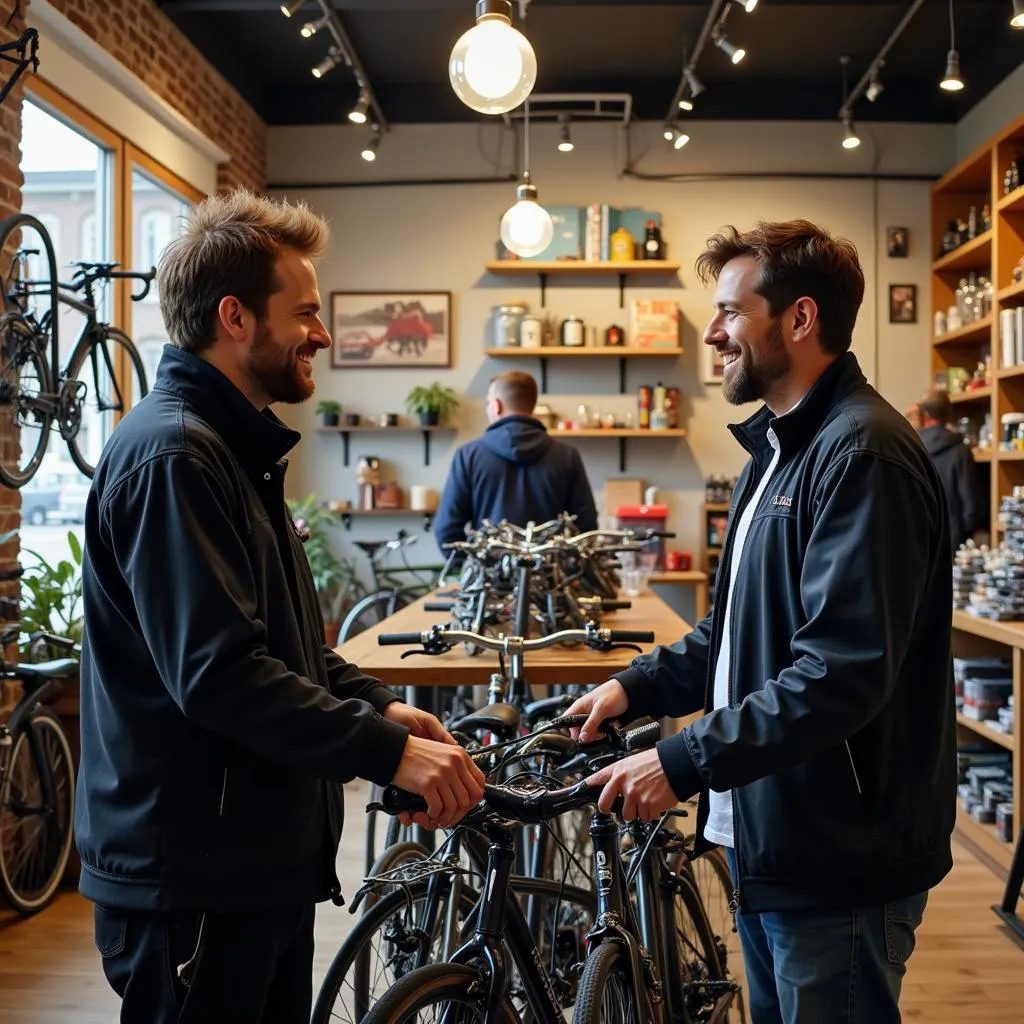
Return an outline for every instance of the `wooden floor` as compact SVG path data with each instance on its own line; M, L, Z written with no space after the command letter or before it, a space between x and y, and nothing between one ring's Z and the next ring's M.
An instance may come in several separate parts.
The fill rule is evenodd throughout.
M903 1019L940 1024L1020 1024L1024 1021L1024 952L989 908L1001 898L1002 882L962 844L954 843L956 866L948 878L932 895L904 987ZM0 911L0 1024L116 1024L119 1003L106 986L92 942L91 905L70 891L39 915L25 921ZM347 792L349 826L338 863L344 891L352 892L358 883L362 859L362 836L355 826L365 800L365 790L351 786ZM317 985L335 948L348 930L352 918L346 910L327 905L318 912L315 976Z

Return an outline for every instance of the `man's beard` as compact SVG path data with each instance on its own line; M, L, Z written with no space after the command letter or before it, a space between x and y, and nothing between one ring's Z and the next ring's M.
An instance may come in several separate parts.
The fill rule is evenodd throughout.
M278 402L293 404L303 402L313 395L316 382L307 374L298 360L298 350L282 348L274 340L267 324L261 323L257 336L249 353L247 364L247 370L252 379L270 399L271 403Z
M755 350L751 345L741 346L740 365L733 373L724 378L723 393L728 402L736 406L765 399L774 384L789 372L792 360L786 350L780 322L775 319L766 335L763 343Z

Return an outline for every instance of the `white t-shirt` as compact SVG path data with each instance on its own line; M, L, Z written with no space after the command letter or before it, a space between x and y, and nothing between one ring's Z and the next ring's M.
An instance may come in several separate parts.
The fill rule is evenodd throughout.
M717 598L725 601L721 644L715 668L713 708L716 709L729 706L728 682L731 653L731 635L732 593L750 525L764 491L778 464L780 453L778 438L769 426L767 437L774 454L754 493L744 507L737 524L733 541L729 580L726 594ZM734 846L734 827L731 791L719 792L709 792L709 816L704 829L704 836L708 841L730 848Z

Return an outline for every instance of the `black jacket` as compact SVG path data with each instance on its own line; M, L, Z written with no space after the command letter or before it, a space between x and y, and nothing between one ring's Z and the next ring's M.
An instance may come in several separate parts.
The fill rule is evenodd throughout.
M773 455L765 433L771 424L781 443L780 461L754 515L732 595L730 707L712 711L714 669L721 641L723 601L685 639L639 658L619 678L629 694L629 714L679 716L703 709L708 713L657 747L673 789L682 800L701 790L697 824L698 850L706 849L707 789L732 790L741 910L850 907L907 896L932 887L950 870L956 779L954 698L951 668L951 586L948 515L938 476L914 429L866 383L851 353L831 364L796 409L777 419L765 408L732 432L752 456L737 484L719 572L723 596L729 577L734 524Z
M300 438L267 410L262 414L210 363L167 346L153 391L117 426L99 461L86 509L83 585L85 621L81 681L81 759L74 832L83 864L80 886L83 895L111 908L226 912L295 905L336 894L335 862L343 808L340 784L357 776L389 783L403 753L408 731L377 714L395 697L323 645L323 625L309 567L284 501L285 454Z
M971 537L979 525L979 498L976 466L962 435L942 426L937 425L921 429L920 436L935 464L946 495L949 512L952 546L954 550Z
M439 545L465 539L464 527L469 522L476 528L484 518L494 522L504 519L522 527L531 521L545 522L564 512L576 515L576 525L582 531L597 529L597 514L594 500L579 453L569 445L553 440L538 419L512 414L492 423L481 437L461 447L455 454L435 521L435 532Z

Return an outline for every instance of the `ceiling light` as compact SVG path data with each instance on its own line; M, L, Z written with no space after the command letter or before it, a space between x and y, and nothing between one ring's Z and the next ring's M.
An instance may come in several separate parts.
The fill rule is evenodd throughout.
M742 6L747 13L751 13L756 7L758 3L758 0L734 0L734 2Z
M664 136L665 140L671 143L673 149L680 150L690 141L690 136L677 127L666 125L664 132Z
M317 80L321 78L339 64L340 56L336 49L333 48L312 70L312 74Z
M843 122L845 131L842 143L843 148L849 150L855 149L860 146L861 142L860 138L856 131L851 119L847 118Z
M663 131L663 136L665 140L670 142L674 140L675 134L675 130L669 125L665 125Z
M949 92L957 92L963 89L965 84L960 74L959 61L959 56L957 51L951 49L947 55L947 63L945 73L940 83L940 88Z
M689 112L693 111L694 107L692 99L683 97L678 104L679 108L685 111Z
M455 44L449 57L449 78L456 95L470 108L486 114L501 114L516 108L528 97L535 84L537 72L536 56L527 38L512 26L512 7L509 0L478 0L476 7L476 25L464 33Z
M361 155L362 159L368 162L372 162L376 160L376 155L381 139L379 127L375 125L373 133L370 139L362 150Z
M500 235L503 244L512 252L522 257L534 256L544 251L553 239L554 229L550 214L537 201L537 188L526 180L516 188L517 202L506 211L501 220Z
M1011 27L1019 29L1024 29L1024 0L1013 0L1012 6L1013 12L1010 22Z
M740 63L746 55L745 49L736 47L728 41L724 33L719 33L714 36L714 43L720 49L730 58L732 64L736 65Z
M360 94L359 98L356 104L348 114L348 119L355 124L362 124L366 123L370 100L367 93L364 89Z
M884 85L880 78L880 69L884 62L880 62L871 69L869 83L865 92L865 95L869 102L875 102L884 90Z
M687 82L689 86L691 97L695 98L705 91L705 87L703 84L692 70L686 69L684 73Z
M290 18L303 6L306 0L294 0L290 3L280 3L280 11L285 17Z
M560 119L562 123L560 140L557 147L560 152L572 152L575 147L571 139L569 119L567 115L563 115Z
M327 26L330 17L325 16L316 21L306 22L300 30L300 35L304 38L310 38L316 35L319 30Z

